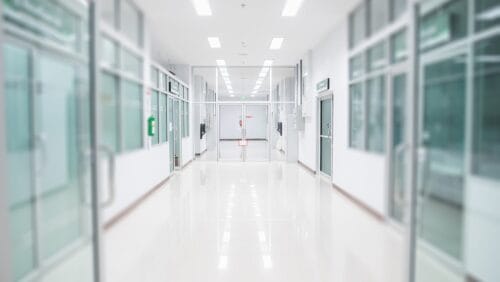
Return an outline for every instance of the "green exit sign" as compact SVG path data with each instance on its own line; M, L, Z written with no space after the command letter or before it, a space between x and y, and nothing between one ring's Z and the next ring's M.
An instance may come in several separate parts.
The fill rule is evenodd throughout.
M316 91L319 93L326 91L330 89L330 80L331 79L327 78L321 81L316 84Z

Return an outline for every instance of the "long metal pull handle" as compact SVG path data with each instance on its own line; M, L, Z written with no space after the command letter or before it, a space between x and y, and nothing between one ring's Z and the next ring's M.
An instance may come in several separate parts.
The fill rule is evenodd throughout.
M103 202L99 205L103 208L108 207L113 204L113 203L115 199L115 159L114 152L109 148L105 146L100 146L100 150L107 155L108 165L108 198Z
M35 146L40 149L41 155L41 160L39 165L37 165L37 174L41 174L47 162L46 142L46 138L44 134L42 133L38 134L36 134L35 139Z

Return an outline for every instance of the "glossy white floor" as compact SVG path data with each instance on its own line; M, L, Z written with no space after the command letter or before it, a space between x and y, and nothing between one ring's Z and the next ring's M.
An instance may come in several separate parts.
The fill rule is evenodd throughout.
M288 282L335 281L383 282L402 281L405 268L403 237L396 229L378 220L332 188L328 182L310 173L298 165L281 162L244 163L195 161L182 171L177 173L161 188L154 193L131 213L108 230L105 235L105 262L107 281L132 282L181 281L284 281Z

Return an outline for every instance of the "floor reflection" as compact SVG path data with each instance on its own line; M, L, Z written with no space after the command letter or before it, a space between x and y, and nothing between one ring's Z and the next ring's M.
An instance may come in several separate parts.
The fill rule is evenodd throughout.
M396 229L376 219L334 190L328 181L313 175L298 165L280 162L262 163L223 163L196 161L174 177L133 212L106 232L105 238L106 272L108 281L321 281L402 281L404 267L403 236Z

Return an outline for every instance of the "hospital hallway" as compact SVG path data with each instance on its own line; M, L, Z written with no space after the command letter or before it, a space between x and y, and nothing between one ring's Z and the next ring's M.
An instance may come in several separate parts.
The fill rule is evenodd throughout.
M0 282L500 282L500 0L0 0Z
M104 237L108 281L134 282L175 281L189 282L194 281L272 281L276 282L355 281L402 281L404 273L404 238L402 232L390 227L380 219L346 197L323 178L316 176L299 165L282 162L260 162L234 163L195 161L182 171L174 174L168 182L160 186L124 217L106 229Z

